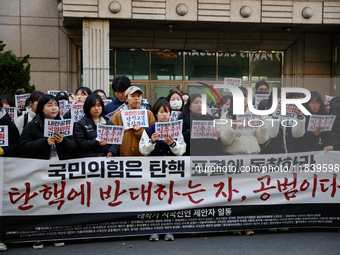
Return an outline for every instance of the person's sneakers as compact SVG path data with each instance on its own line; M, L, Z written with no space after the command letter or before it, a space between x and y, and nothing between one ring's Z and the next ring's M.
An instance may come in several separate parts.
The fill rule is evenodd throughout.
M165 235L164 238L165 241L173 241L174 240L174 236L171 234L169 233Z
M54 246L58 247L62 247L66 244L63 242L54 242Z
M241 231L235 231L237 232L232 232L232 235L242 235Z
M248 231L245 231L245 235L247 236L254 235L254 231L250 230L246 230Z
M159 238L158 234L154 234L150 236L149 239L151 241L158 241L159 239Z
M4 243L0 243L0 251L6 251L7 249L6 245Z
M37 242L33 244L33 248L36 249L42 249L43 247L43 243L41 242Z

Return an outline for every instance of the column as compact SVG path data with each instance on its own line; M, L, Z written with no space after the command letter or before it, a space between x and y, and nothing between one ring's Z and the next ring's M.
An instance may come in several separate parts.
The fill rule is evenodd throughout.
M93 19L83 19L83 86L89 87L92 91L98 89L103 89L108 96L109 94L109 20Z

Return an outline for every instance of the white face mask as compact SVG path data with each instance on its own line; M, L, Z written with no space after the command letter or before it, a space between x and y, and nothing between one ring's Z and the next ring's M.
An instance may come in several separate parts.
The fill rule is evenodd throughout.
M173 100L175 101L171 101L170 104L172 110L180 110L182 106L182 101L180 100Z

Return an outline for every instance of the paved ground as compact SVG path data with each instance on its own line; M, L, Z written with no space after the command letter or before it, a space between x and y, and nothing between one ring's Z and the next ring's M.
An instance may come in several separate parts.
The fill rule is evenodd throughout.
M145 255L178 254L212 254L216 255L221 254L249 254L253 255L280 254L325 254L329 255L334 254L340 254L340 234L337 229L292 229L288 232L269 233L265 231L256 231L254 236L233 236L229 233L217 233L194 235L176 235L174 241L165 241L161 239L157 242L152 242L148 241L148 237L131 237L103 239L99 239L87 241L68 241L64 247L54 247L52 243L44 243L44 248L40 250L34 250L30 244L7 244L8 250L2 254L8 255L13 254L17 255L32 254L58 254L69 255L73 254L90 255L122 254L126 255L131 254Z

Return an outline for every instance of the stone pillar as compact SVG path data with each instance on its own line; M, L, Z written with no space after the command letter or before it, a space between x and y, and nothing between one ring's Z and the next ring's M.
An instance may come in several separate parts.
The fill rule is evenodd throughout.
M92 90L100 89L104 90L107 95L109 95L109 20L87 19L83 19L83 86L89 87Z

